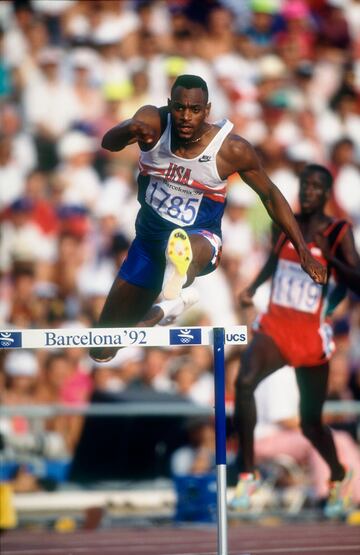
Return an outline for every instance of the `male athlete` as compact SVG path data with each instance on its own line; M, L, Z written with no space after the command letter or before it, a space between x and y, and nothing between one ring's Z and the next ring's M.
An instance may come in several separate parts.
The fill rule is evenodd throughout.
M284 233L278 233L270 256L254 281L240 296L240 302L245 306L250 306L256 289L272 276L270 300L267 312L259 317L255 323L253 339L242 354L240 371L236 382L234 423L239 440L239 480L231 506L235 509L247 509L250 505L250 498L260 484L260 478L254 464L254 430L256 422L256 411L254 391L262 379L287 364L295 367L300 394L300 417L302 432L313 444L330 468L331 477L330 492L325 511L328 516L334 516L344 511L351 476L339 462L330 429L322 424L322 410L326 395L329 367L329 359L333 350L332 335L330 325L324 321L324 313L329 314L345 294L347 286L360 295L360 258L355 249L353 234L347 221L334 219L325 214L324 209L330 194L333 178L325 167L315 164L306 166L300 177L300 213L297 217L298 224L310 251L327 271L328 278L325 284L314 283L302 269L299 255ZM330 282L333 277L337 287Z
M213 125L207 122L211 105L208 101L208 90L205 81L198 76L182 75L174 81L167 107L144 106L137 111L134 117L110 129L103 137L102 146L111 151L118 151L135 142L140 146L138 197L141 206L136 221L136 237L107 297L99 322L100 327L144 325L153 325L158 321L149 311L161 291L170 313L174 302L176 311L183 294L181 289L191 284L196 277L213 271L218 264L221 246L221 221L225 205L227 177L236 172L257 192L269 214L291 240L301 261L301 266L315 282L325 283L326 270L310 253L288 204L278 189L265 173L253 148L245 139L232 133L233 124L227 119ZM91 356L98 361L108 361L117 351L113 348L95 348L90 351Z

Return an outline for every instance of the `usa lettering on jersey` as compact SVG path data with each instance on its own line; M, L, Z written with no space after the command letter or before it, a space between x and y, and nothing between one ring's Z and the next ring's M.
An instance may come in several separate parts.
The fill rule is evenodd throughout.
M191 174L191 170L189 169L171 162L168 167L166 171L164 176L165 180L174 182L179 183L183 185L188 185L190 181Z

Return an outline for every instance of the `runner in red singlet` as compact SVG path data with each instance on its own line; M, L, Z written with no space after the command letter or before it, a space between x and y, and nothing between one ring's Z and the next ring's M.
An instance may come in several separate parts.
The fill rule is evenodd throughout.
M306 167L300 177L300 213L297 220L310 252L327 270L328 279L325 284L314 283L302 269L298 255L284 233L278 234L269 258L254 281L240 296L240 302L245 306L252 304L252 297L259 286L271 277L272 281L269 305L266 313L260 316L254 324L254 337L242 355L240 371L236 383L234 423L239 440L238 462L240 474L235 496L231 503L233 509L249 508L251 495L261 483L254 464L254 430L256 422L256 412L254 392L260 381L286 364L295 366L300 395L300 417L302 430L330 467L331 475L330 495L326 510L329 516L344 509L345 492L350 478L339 461L330 430L322 422L322 410L326 395L329 366L328 362L334 347L331 328L325 317L339 300L344 297L347 287L360 294L360 258L355 248L353 234L348 222L331 218L324 211L330 192L333 179L326 167L313 164Z

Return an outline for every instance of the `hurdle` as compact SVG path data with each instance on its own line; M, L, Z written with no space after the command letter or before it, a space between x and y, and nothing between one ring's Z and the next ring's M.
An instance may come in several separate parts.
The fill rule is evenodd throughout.
M0 331L0 349L57 349L61 348L124 347L134 346L145 347L162 347L207 345L213 347L214 370L214 395L216 462L217 500L217 555L228 555L227 522L226 430L225 389L225 345L233 345L242 346L247 344L247 326L217 327L204 326L187 328L162 327L146 328L99 328L69 329L65 328L47 329L7 329Z

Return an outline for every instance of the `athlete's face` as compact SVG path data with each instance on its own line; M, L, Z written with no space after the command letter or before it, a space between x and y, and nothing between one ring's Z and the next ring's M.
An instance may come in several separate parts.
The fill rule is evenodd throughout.
M178 85L174 91L171 99L168 100L168 106L171 113L173 129L178 138L187 141L198 137L203 124L208 116L210 109L210 103L207 104L205 95L202 89L198 88L187 89Z
M301 214L310 214L322 211L329 197L329 191L325 183L323 174L319 172L312 172L302 176L300 183L300 188L299 195Z

